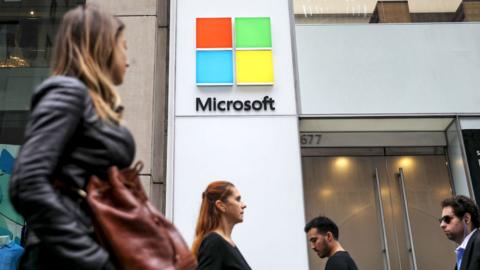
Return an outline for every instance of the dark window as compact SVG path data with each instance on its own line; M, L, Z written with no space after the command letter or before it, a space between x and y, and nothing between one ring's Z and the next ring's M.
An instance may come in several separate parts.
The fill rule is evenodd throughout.
M32 91L36 85L50 75L50 60L54 38L63 14L68 10L85 2L78 0L0 0L0 236L7 234L19 242L23 220L13 209L8 199L8 185L13 164L23 139L23 135L30 107L30 100Z

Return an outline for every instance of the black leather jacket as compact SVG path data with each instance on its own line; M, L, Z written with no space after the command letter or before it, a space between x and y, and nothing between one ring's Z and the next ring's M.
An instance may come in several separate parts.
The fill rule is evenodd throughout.
M130 166L133 160L135 150L133 138L125 127L101 120L97 115L92 101L84 84L75 78L60 76L49 78L35 90L32 99L31 114L26 128L25 139L17 157L10 185L10 194L12 203L17 211L26 219L29 230L26 247L26 256L30 255L29 249L35 249L36 269L102 269L109 261L108 253L95 242L88 208L84 199L53 187L52 182L57 179L72 187L85 188L91 175L95 174L103 178L108 168L113 165L123 168Z

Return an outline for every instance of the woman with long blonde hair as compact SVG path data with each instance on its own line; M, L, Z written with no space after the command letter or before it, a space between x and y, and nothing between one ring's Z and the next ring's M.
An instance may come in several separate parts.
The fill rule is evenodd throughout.
M224 269L239 270L250 270L250 267L231 237L234 226L239 223L243 222L243 216L246 205L241 199L240 193L232 183L225 181L217 181L209 184L205 191L202 194L202 201L196 227L195 238L192 246L192 250L198 260L198 270L220 270Z
M96 175L105 180L108 167L116 166L122 169L130 166L134 158L135 148L134 140L130 133L121 123L122 109L116 87L123 82L127 66L126 43L123 33L124 25L120 20L94 6L87 5L78 7L66 13L58 31L54 47L53 69L52 76L43 82L33 93L31 112L25 134L24 142L18 155L11 181L10 192L12 202L16 210L23 215L27 223L26 249L20 263L20 269L72 269L116 269L107 251L96 242L90 212L86 202L76 191L85 189L91 176Z

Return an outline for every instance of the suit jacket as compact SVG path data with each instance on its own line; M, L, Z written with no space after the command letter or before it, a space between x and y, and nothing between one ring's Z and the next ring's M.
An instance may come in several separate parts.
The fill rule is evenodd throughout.
M479 270L480 268L480 233L478 229L472 236L468 242L463 256L461 265L460 270ZM458 270L456 264L455 266L455 270Z

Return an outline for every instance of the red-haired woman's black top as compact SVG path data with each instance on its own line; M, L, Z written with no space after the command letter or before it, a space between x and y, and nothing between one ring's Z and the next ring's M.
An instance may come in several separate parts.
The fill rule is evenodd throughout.
M252 270L237 247L233 246L217 233L213 232L205 236L200 246L198 256L198 266L197 270Z

